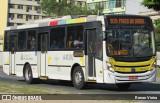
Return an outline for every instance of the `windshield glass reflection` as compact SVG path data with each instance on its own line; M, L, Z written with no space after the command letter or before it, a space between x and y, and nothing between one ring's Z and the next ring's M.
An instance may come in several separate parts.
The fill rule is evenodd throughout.
M107 30L106 34L107 38L107 51L109 56L134 56L138 57L145 56L150 56L154 55L155 48L154 47L154 38L153 33L146 29L131 29L133 30L127 29L120 29L118 30L114 29L110 29L112 30Z

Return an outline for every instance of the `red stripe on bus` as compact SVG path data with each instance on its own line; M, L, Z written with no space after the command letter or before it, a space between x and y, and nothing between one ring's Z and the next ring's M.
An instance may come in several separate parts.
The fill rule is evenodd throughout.
M49 24L49 26L54 26L58 25L58 21L51 21Z

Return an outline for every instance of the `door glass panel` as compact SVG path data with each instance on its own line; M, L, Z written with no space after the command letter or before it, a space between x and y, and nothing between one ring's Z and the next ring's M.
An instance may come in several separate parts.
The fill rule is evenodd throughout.
M47 35L46 34L42 34L41 37L41 51L47 51L47 46L48 48L47 43Z
M11 36L11 49L12 51L16 51L17 49L17 36Z
M96 76L95 75L95 65L94 67L95 64L94 63L95 59L94 61L95 53L95 35L94 34L96 33L96 29L90 29L92 30L87 30L87 47L88 61L88 65L89 71L88 72L90 77Z

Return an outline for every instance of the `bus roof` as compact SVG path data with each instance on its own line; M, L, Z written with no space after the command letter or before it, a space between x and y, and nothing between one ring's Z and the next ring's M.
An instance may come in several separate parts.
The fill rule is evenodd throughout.
M86 17L75 18L73 19L69 18L71 17L63 18L65 17L53 19L47 19L36 21L31 24L26 24L17 26L13 26L7 27L5 29L6 31L11 30L21 29L34 28L39 27L52 26L63 25L67 24L71 24L82 23L87 22L101 20L97 18L101 18L104 16L90 15Z
M93 21L102 21L102 24L104 24L104 17L144 17L148 18L146 17L150 18L147 16L136 15L120 14L115 14L113 15L114 14L110 15L100 16L94 15L90 15L86 17L83 17L71 19L71 16L65 16L61 18L57 18L53 19L51 18L43 19L36 21L31 24L27 24L16 26L6 27L5 29L6 31L11 30L21 29L34 28L39 27L52 26L63 25L68 24L72 24L81 23Z

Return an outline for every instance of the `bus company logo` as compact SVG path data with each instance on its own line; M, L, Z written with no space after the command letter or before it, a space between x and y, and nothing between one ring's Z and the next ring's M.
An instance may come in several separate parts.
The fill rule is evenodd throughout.
M135 68L133 66L131 69L132 74L133 73L135 72Z
M2 100L11 100L11 95L2 95Z
M33 60L33 56L32 58L31 55L27 54L22 54L21 52L20 60Z

